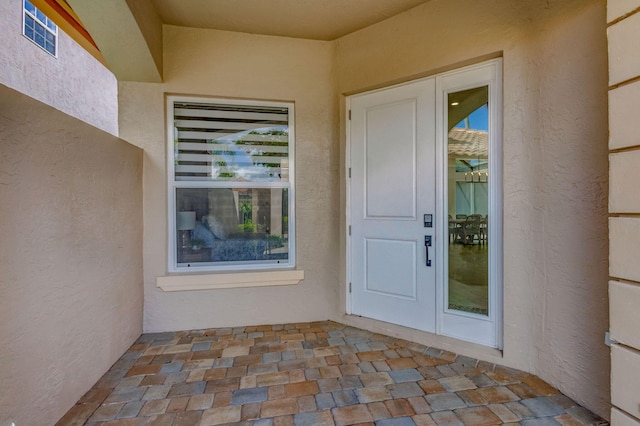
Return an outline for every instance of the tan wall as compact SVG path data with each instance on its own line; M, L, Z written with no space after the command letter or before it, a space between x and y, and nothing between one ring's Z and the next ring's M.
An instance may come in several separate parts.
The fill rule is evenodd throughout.
M609 355L603 340L607 325L607 168L606 151L607 121L606 102L607 68L604 1L550 1L543 9L538 2L515 2L507 0L429 2L398 16L337 40L337 69L340 94L349 94L437 72L488 57L502 56L504 60L504 278L504 353L368 320L343 316L337 320L388 332L469 355L533 372L601 415L608 416L609 383ZM343 290L341 308L345 306Z
M610 169L609 192L609 236L610 254L609 265L610 327L611 337L616 343L612 344L611 377L611 402L613 406L611 416L613 425L640 425L640 354L640 333L637 328L640 318L638 307L640 302L640 267L638 260L640 229L640 207L637 184L640 177L638 165L640 150L637 113L640 108L640 56L637 52L636 42L640 36L640 0L609 0L607 10L609 53L609 155Z
M58 58L52 56L22 35L22 0L5 0L0 3L0 25L3 29L3 42L0 46L0 83L5 85L114 135L118 135L117 82L112 73L61 30L58 31Z
M140 150L102 131L0 84L0 236L0 354L0 425L52 425L97 381L140 335L142 328L142 246L141 187L142 157Z
M338 309L337 300L339 238L338 187L337 101L334 92L334 47L333 43L165 26L164 84L120 83L120 120L121 137L145 149L144 174L145 241L144 246L145 315L144 327L146 331L159 331L325 319L334 316ZM292 286L165 292L156 287L156 277L167 275L167 209L166 144L164 98L165 93L286 101L295 101L296 131L296 183L297 269L304 270L305 278L299 285Z

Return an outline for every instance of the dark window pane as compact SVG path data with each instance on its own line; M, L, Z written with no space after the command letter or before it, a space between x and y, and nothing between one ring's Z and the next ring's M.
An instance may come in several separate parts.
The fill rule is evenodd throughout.
M38 20L43 23L46 22L47 18L45 14L38 9L36 9L36 11L35 15Z
M57 27L56 26L54 22L49 19L47 19L46 26L53 32L55 32Z
M35 15L36 8L35 7L30 1L26 0L25 0L24 4L26 10Z
M36 34L34 41L39 45L42 47L44 47L45 41L44 42L44 37L38 34Z
M179 265L225 265L240 262L247 264L268 264L287 263L289 256L288 221L288 210L282 207L289 206L284 200L288 195L288 190L281 188L176 188L176 257Z

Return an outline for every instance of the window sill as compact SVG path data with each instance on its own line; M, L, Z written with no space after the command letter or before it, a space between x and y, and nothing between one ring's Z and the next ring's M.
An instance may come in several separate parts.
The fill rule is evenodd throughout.
M249 272L237 273L199 274L161 276L156 278L156 285L165 292L178 291L219 289L232 288L257 287L269 286L298 285L304 278L304 271L300 270L287 270L283 271Z

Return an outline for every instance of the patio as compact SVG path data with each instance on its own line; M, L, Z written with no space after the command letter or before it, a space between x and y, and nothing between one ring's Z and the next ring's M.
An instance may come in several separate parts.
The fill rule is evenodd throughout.
M62 425L206 425L229 424L280 425L487 425L510 424L535 425L604 425L608 423L574 402L536 376L403 340L327 321L310 323L258 326L144 334L78 402L57 424Z

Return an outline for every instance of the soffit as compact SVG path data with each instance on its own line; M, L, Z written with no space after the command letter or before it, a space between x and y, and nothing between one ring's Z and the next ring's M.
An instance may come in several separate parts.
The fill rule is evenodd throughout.
M154 57L154 49L161 49L161 38L151 36L153 25L147 25L156 18L157 22L158 32L161 33L162 24L155 14L155 9L139 7L131 8L127 0L94 1L80 0L66 0L77 14L99 48L109 68L119 80L130 81L161 82L161 60L159 56ZM145 0L131 0L142 5L149 2ZM148 42L153 39L155 43Z
M152 0L158 14L165 24L189 27L214 29L268 35L321 40L333 40L350 33L379 22L424 3L430 0L241 0Z

